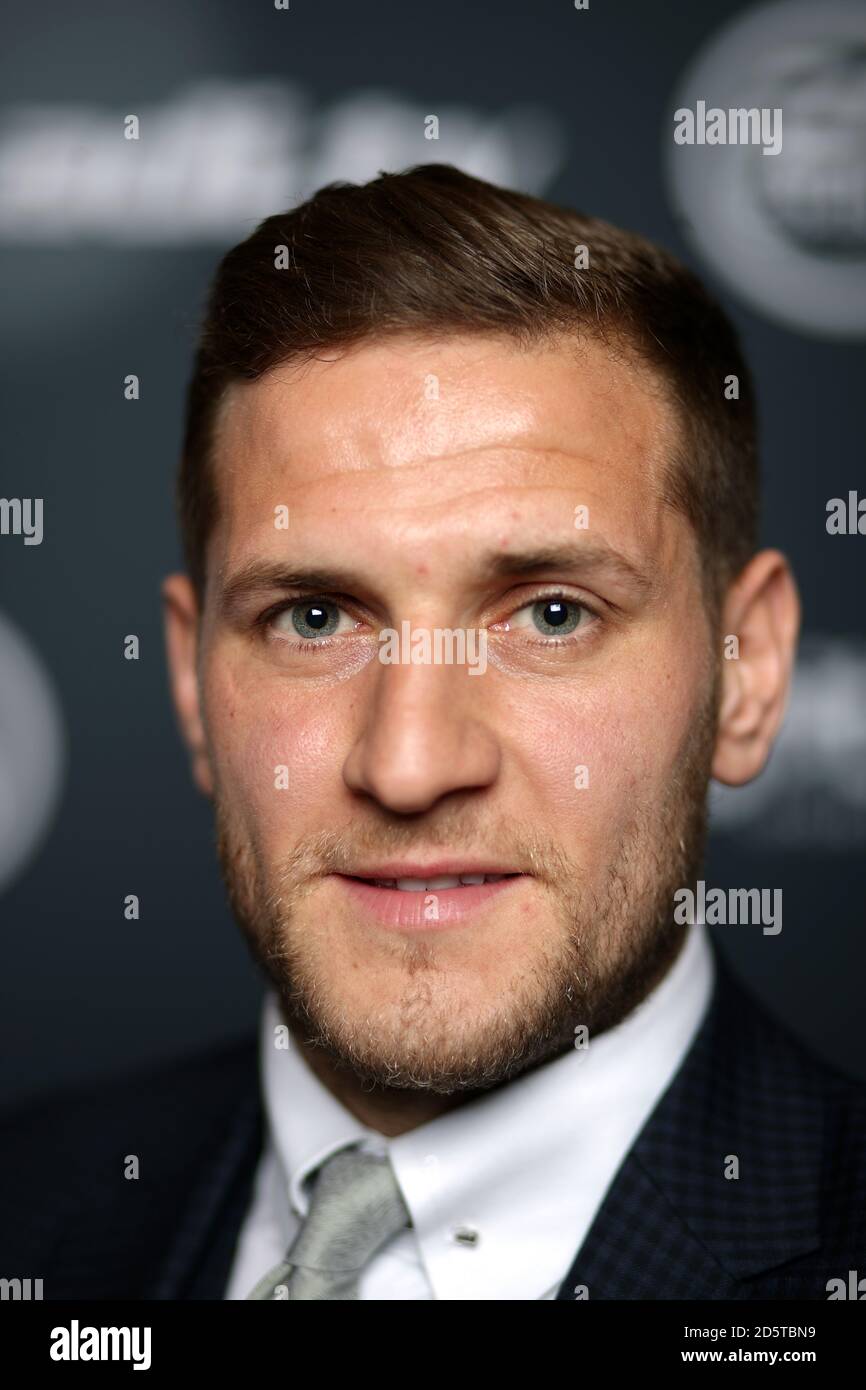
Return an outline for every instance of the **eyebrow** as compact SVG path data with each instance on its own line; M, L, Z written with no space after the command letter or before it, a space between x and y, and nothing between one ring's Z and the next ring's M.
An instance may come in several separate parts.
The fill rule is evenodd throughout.
M296 589L305 589L313 591L342 591L349 592L360 585L360 575L349 570L314 568L293 570L288 568L282 561L264 562L252 560L241 567L233 576L226 580L222 588L222 605L229 612L237 610L250 598L274 591L288 591Z
M479 558L478 569L483 576L497 578L519 577L550 569L590 575L609 576L630 588L639 596L644 596L655 586L651 575L604 541L585 541L580 543L547 546L525 551L488 551ZM223 583L221 599L223 608L228 612L238 611L248 599L275 591L306 590L312 592L330 592L351 593L368 587L368 582L357 571L323 567L292 569L280 561L250 560Z
M549 546L519 553L502 551L491 553L485 568L495 577L505 577L523 575L546 569L570 570L590 574L607 574L621 581L641 594L647 593L654 585L650 574L606 542L596 541L585 541L580 543Z

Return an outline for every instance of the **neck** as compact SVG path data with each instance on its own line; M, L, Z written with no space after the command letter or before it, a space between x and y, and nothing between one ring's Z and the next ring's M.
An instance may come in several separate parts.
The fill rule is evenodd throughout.
M461 1091L446 1095L424 1090L412 1090L368 1084L346 1066L335 1061L322 1047L313 1045L296 1035L293 1029L293 1036L307 1064L317 1077L351 1114L365 1126L389 1138L396 1137L419 1127L430 1120L468 1102L477 1092Z

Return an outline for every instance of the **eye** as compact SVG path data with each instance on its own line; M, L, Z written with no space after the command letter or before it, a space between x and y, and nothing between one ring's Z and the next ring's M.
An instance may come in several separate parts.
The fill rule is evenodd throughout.
M342 631L353 630L355 624L338 604L325 599L315 598L296 601L286 606L272 617L272 627L290 637L297 636L309 642L335 635Z
M594 621L595 616L583 603L557 595L551 595L536 600L515 611L508 623L509 628L530 628L545 637L554 638L564 638L571 635L580 628L587 627Z

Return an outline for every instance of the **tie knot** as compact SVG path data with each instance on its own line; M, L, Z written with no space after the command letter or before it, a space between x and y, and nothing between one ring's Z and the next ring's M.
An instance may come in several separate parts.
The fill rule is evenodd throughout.
M286 1258L297 1268L324 1272L345 1273L360 1271L380 1246L411 1221L389 1158L385 1155L370 1153L355 1146L339 1150L322 1164L313 1176L311 1199L307 1218Z

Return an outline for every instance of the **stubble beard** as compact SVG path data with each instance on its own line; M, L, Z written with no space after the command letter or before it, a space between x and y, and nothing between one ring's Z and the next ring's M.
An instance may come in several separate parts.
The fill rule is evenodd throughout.
M230 812L229 798L215 791L217 849L231 907L254 956L274 990L291 1033L306 1046L322 1050L333 1067L350 1071L363 1085L385 1091L480 1092L501 1085L574 1046L577 1026L584 1025L589 1041L623 1020L664 976L681 949L688 927L673 922L674 893L697 880L704 853L707 791L715 736L718 693L715 682L704 707L693 721L662 797L638 805L601 883L590 887L564 850L546 838L516 834L513 819L488 828L482 850L495 849L502 862L530 866L560 929L524 958L490 1005L461 1013L432 941L398 937L393 947L405 983L398 999L363 1015L348 1012L326 950L318 951L315 927L297 911L327 873L349 872L365 853L385 857L437 846L467 850L478 841L478 812L469 804L419 828L380 812L372 822L355 821L348 832L324 832L304 839L280 865L268 871Z

